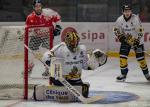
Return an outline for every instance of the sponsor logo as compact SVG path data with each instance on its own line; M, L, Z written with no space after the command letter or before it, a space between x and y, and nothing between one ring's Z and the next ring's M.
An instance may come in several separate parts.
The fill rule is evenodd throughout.
M56 98L54 96L46 95L46 99L50 100L54 100Z
M135 28L125 29L125 28L122 30L126 32L127 30L128 32L131 31L135 31ZM128 28L128 27L127 26L127 28Z
M46 90L46 94L49 95L68 95L68 92L64 91L60 90L62 91L56 90Z
M62 101L67 100L65 101L69 100L69 97L67 96L56 96L56 99L59 100L64 100Z
M83 61L81 60L77 61L75 61L65 62L66 65L79 64L81 63L82 65Z
M105 33L101 32L93 32L89 30L86 32L82 32L81 35L81 39L84 40L88 40L93 42L98 39L101 40L101 39L105 39Z
M58 101L56 100L61 101L61 100L64 101L68 101L69 97L69 95L67 91L57 90L46 90L46 99L51 100L52 100L56 101L54 100Z

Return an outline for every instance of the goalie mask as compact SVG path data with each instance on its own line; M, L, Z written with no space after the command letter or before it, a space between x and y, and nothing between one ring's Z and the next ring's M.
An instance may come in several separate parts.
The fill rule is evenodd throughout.
M64 38L64 42L65 42L68 48L71 52L76 52L78 45L80 39L76 32L67 32Z

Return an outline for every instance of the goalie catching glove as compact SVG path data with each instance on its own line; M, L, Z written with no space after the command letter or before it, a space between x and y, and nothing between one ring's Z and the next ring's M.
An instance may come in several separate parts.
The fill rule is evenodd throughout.
M107 55L99 49L95 49L94 51L87 52L88 56L88 63L89 69L93 70L97 68L98 67L102 66L103 65L107 62Z

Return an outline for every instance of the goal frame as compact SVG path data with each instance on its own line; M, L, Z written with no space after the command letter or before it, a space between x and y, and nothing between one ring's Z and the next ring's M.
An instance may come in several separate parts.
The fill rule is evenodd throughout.
M28 63L29 65L28 60L29 56L28 58L29 53L27 48L24 47L24 99L27 100L28 98ZM35 25L33 26L26 26L25 28L24 43L27 47L28 46L29 40L29 29L34 28L44 27L48 27L49 29L50 34L49 32L50 45L49 43L50 47L50 50L53 46L53 38L54 38L53 34L53 30L54 30L52 26L44 25Z

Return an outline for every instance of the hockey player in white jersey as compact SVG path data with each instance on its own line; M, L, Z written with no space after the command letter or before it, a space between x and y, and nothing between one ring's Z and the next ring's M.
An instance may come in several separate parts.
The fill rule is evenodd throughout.
M123 14L118 18L115 24L113 31L114 33L117 37L121 43L120 50L120 63L121 75L116 78L119 81L124 81L126 79L128 71L128 66L127 61L129 53L131 49L132 48L135 52L137 61L138 61L142 70L144 75L148 81L150 81L150 77L147 65L145 59L144 50L144 46L143 29L139 17L134 14L132 14L132 9L131 5L124 5L122 8L122 10Z
M88 97L89 84L83 82L81 78L82 73L82 69L89 70L93 70L100 66L105 64L107 60L107 58L106 54L101 51L98 49L97 49L93 51L88 51L88 55L87 52L87 50L84 44L79 44L80 39L76 31L72 28L68 29L70 30L65 31L64 42L62 42L59 44L55 46L49 51L46 52L43 56L43 60L46 64L50 66L52 56L53 57L63 59L64 61L62 65L62 75L71 85L78 86L82 86L82 93L84 97ZM50 76L50 79L51 85L58 86L63 86L62 84L57 78Z

